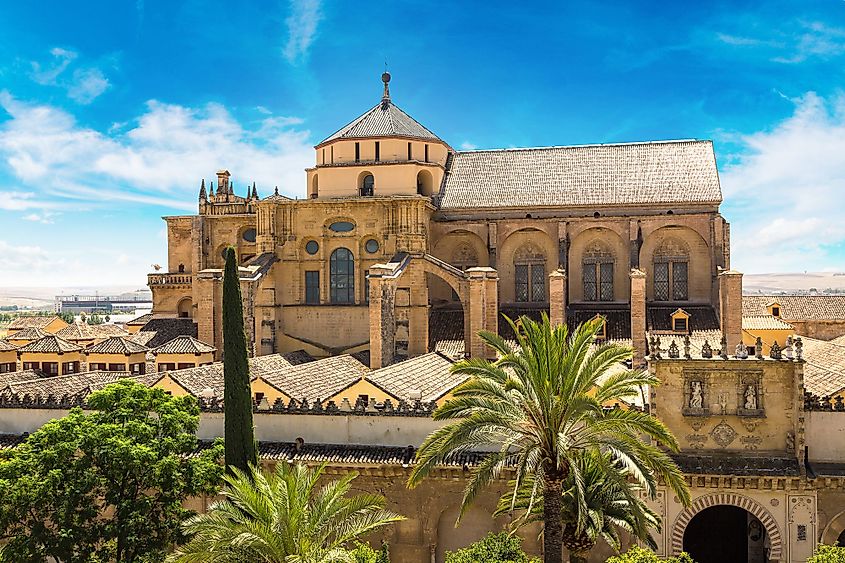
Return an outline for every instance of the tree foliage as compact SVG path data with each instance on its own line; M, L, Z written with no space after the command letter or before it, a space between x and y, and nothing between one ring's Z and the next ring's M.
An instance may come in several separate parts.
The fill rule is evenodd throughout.
M821 544L817 548L813 556L808 559L806 563L845 563L845 547L833 546Z
M259 561L266 563L356 563L352 553L344 548L347 544L374 530L404 518L384 508L386 503L384 496L369 494L347 496L357 473L351 473L335 481L319 484L325 464L313 470L302 464L291 465L285 462L279 462L274 473L264 473L252 466L249 476L235 467L224 478L226 484L220 493L224 499L212 505L207 513L194 516L185 523L184 530L194 537L173 555L172 561L180 563L238 563L246 561Z
M650 529L661 530L660 517L650 509L640 495L642 487L629 479L629 471L623 466L613 464L608 455L593 450L575 457L574 461L577 471L571 471L564 482L562 500L563 544L570 553L570 561L586 561L589 552L601 538L617 552L621 549L620 530L645 543L652 548L657 548ZM512 512L512 507L522 514L513 522L518 526L530 522L543 521L543 499L533 500L532 494L535 484L532 476L523 482L514 504L511 494L502 495L494 516ZM587 511L585 518L579 518L582 503L579 497L579 489L583 495L583 504ZM574 481L577 474L583 482L579 485ZM577 523L582 520L586 523L579 528Z
M447 552L444 563L539 563L539 559L527 556L522 549L522 542L521 538L504 533L489 533L487 536L467 547L454 552Z
M686 553L682 553L676 557L671 557L663 559L659 557L652 551L635 546L625 553L609 558L605 563L695 563L693 559Z
M0 540L8 542L0 548L0 562L44 562L50 556L60 563L89 563L94 561L145 562L162 561L165 552L182 539L180 524L191 513L182 507L186 497L215 492L222 472L219 462L223 446L217 445L195 457L187 458L197 447L196 431L199 419L199 409L193 397L171 397L162 390L149 388L130 381L120 381L90 395L88 403L93 413L74 407L66 417L48 422L17 447L0 454Z
M639 394L641 387L659 384L657 379L645 371L618 369L620 364L631 357L632 348L610 343L596 343L596 335L602 326L600 321L585 323L570 334L566 325L552 326L544 313L541 323L522 316L516 323L507 318L516 336L516 348L496 333L480 332L481 338L500 355L495 363L477 357L457 363L452 370L471 377L453 391L453 398L434 411L435 420L454 420L429 435L419 449L409 485L415 486L436 466L454 454L491 445L498 449L471 471L462 501L464 511L480 491L509 467L514 467L516 477L511 498L513 507L525 480L534 476L531 498L543 500L544 554L546 563L562 562L563 521L562 508L563 484L572 471L575 475L576 531L580 533L587 524L587 511L582 477L575 459L586 451L599 450L611 455L596 457L606 473L617 472L616 464L623 465L649 496L655 495L658 479L663 479L685 505L690 497L680 469L657 443L676 451L677 443L670 431L655 416L635 410L605 409L603 404Z
M369 544L359 542L349 551L355 563L390 563L389 548L387 544L383 544L379 550L373 549Z
M231 246L227 248L223 284L224 394L224 427L225 461L227 467L240 469L242 473L248 474L250 466L258 463L253 423L252 400L243 316L243 308L235 249Z

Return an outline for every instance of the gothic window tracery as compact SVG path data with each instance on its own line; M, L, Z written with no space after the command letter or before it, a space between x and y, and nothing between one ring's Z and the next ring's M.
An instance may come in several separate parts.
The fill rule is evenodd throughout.
M689 251L685 243L675 239L666 239L657 249L654 256L654 301L685 301L689 299Z
M542 302L546 300L545 293L546 267L545 269L546 258L542 251L532 243L527 243L518 249L514 256L515 290L515 301L520 302Z
M612 301L614 297L614 256L609 247L601 241L597 240L587 246L584 255L582 269L584 296L585 301Z

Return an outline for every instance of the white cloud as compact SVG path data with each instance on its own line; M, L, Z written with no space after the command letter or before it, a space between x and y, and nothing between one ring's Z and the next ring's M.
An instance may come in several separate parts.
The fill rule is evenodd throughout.
M308 132L290 128L301 121L294 118L268 116L252 129L245 128L222 106L215 104L194 108L151 101L141 115L125 128L103 132L79 125L71 114L54 106L26 103L13 98L8 92L0 92L0 105L12 118L0 123L0 161L6 164L19 184L30 186L25 190L17 189L11 203L0 200L0 208L27 209L45 208L50 200L45 195L61 198L63 205L102 206L110 201L136 202L186 210L194 208L200 178L210 178L215 170L225 167L233 172L237 188L256 182L265 195L277 185L288 195L304 194L304 168L313 163L313 153Z
M306 57L309 49L316 36L318 25L322 17L321 0L290 0L289 5L291 12L286 21L288 39L283 51L285 58L292 64L296 64Z
M51 259L50 255L44 249L39 246L20 246L12 244L4 240L0 240L0 271L4 271L4 278L7 280L14 280L14 276L10 274L16 271L29 271L35 273L43 274L48 273L52 266L56 265L55 261Z
M478 147L474 144L468 141L465 141L461 143L460 148L462 150L476 150Z
M111 86L108 80L98 68L86 68L82 69L77 69L73 74L73 81L69 84L68 91L68 96L79 103L84 104L89 104L108 89Z
M48 211L43 211L39 213L31 213L22 217L26 221L36 222L44 224L50 224L54 223L54 219L59 213Z
M845 269L845 258L830 249L845 242L845 224L843 220L845 184L845 97L841 95L826 100L811 92L794 101L794 114L771 129L737 137L742 149L741 153L729 157L733 163L724 168L721 175L726 200L725 211L732 219L732 233L733 267L750 272L768 272L837 269Z
M50 50L53 59L49 64L43 64L36 61L31 62L32 71L29 76L37 83L42 85L59 87L65 90L69 98L81 104L89 104L107 90L110 86L110 82L99 68L91 66L76 68L69 78L65 72L69 67L80 56L77 52L57 47Z
M773 62L787 64L801 63L810 59L827 59L845 54L845 28L832 27L820 22L812 22L797 20L787 20L777 28L767 28L766 37L755 37L715 31L715 38L720 42L735 48L757 48L759 53L763 53ZM735 26L735 21L744 21L743 17L736 17L731 25Z

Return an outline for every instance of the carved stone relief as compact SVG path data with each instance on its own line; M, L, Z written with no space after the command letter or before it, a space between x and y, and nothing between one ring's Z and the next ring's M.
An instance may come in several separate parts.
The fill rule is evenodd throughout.
M723 420L711 430L710 435L718 445L724 448L731 444L736 439L737 435L736 431L724 420Z

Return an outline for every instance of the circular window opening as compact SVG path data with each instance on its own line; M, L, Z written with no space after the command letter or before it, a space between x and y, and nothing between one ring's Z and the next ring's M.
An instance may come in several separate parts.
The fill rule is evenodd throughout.
M376 253L379 249L379 244L377 240L374 239L370 239L366 241L365 247L367 252L373 254L371 253Z
M244 231L242 236L245 241L247 242L254 243L256 240L256 231L253 227Z
M308 242L307 242L305 246L305 249L308 254L312 255L316 254L319 250L319 245L316 241L312 240Z

